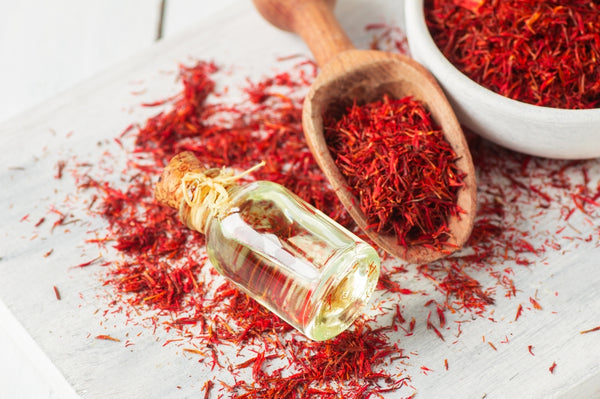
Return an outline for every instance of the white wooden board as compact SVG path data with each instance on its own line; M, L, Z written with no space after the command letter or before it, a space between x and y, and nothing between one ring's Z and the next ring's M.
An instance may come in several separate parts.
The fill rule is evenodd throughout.
M57 162L75 155L94 163L100 161L105 148L118 155L119 147L111 140L132 122L142 122L156 110L139 108L139 103L164 98L180 89L175 82L177 64L196 58L236 67L227 80L219 83L232 86L248 77L269 74L282 66L273 61L279 56L308 52L298 37L277 31L262 20L246 1L238 4L183 35L165 41L38 107L0 125L2 156L0 160L0 226L0 299L9 324L2 326L14 337L30 336L16 339L22 353L38 362L40 376L50 381L48 397L66 397L69 393L86 398L157 398L198 396L205 380L212 376L210 370L176 346L162 346L169 333L158 331L155 335L142 325L125 325L125 315L101 315L112 294L93 269L75 269L70 267L98 256L98 248L85 243L90 230L102 230L102 220L86 220L86 195L77 192L71 179L54 180ZM528 268L515 269L519 292L514 299L497 298L493 319L474 318L456 339L440 340L421 323L411 337L398 336L399 346L412 353L402 371L411 377L410 387L389 397L408 396L416 390L418 397L496 398L513 397L543 398L600 397L600 334L578 334L581 330L600 325L600 300L597 294L600 284L598 234L598 219L584 226L596 239L590 243L563 243L564 254L555 251ZM340 0L337 11L354 42L364 48L372 36L362 28L370 22L402 23L402 2L397 1ZM68 197L74 214L82 221L50 231L45 224L36 229L33 225L40 217L47 215L50 205L64 202ZM514 323L516 306L537 293L544 310L528 313ZM427 314L421 303L409 299L404 309L421 322ZM98 333L128 338L135 345L93 339ZM556 230L556 219L542 220L535 228ZM125 155L114 159L116 170L123 166ZM59 286L63 300L56 300L52 286ZM535 346L535 357L528 354L527 345ZM554 374L547 371L552 362L558 363ZM597 162L591 178L600 178ZM425 282L415 281L415 288L423 289ZM443 369L444 358L449 360L449 371ZM496 352L481 337L496 344ZM43 257L52 248L52 256ZM422 366L433 370L424 373ZM509 343L500 344L507 336Z
M99 2L83 2L76 0L61 0L49 2L41 2L34 0L25 0L17 2L1 2L0 7L0 49L2 60L0 67L0 86L4 92L0 99L0 121L13 116L26 107L31 107L49 99L57 93L65 91L82 80L91 78L95 74L151 45L155 39L159 12L159 0L139 0L123 2L118 0L110 0Z

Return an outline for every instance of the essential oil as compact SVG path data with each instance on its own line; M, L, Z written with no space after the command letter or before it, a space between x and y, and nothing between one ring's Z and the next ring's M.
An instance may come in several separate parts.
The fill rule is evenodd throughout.
M266 181L256 181L240 185L231 183L231 177L215 177L216 170L198 173L201 169L192 153L182 153L175 157L167 167L157 186L156 196L161 202L179 208L181 220L189 227L205 234L207 253L216 270L253 298L310 338L316 340L326 340L344 331L360 314L375 288L379 276L380 260L375 250L368 244L279 184ZM214 181L227 182L219 187Z

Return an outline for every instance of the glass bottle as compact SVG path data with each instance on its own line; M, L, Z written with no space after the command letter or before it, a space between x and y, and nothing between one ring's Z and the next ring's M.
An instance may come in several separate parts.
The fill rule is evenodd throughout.
M227 200L218 206L196 204L207 196L220 197L210 182L200 190L196 178L188 178L202 169L194 155L186 151L174 157L163 173L156 187L155 195L160 202L178 208L181 220L189 227L205 234L207 252L212 265L239 288L308 337L318 341L330 339L345 330L360 314L375 288L379 276L380 260L375 250L361 239L282 186L269 181L256 181L240 185L231 182L224 184ZM213 175L219 171L205 171L201 176Z

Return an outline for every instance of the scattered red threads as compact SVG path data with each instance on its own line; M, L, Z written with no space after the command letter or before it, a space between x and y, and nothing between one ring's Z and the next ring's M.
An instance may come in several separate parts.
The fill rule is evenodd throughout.
M447 295L446 306L450 306L452 296L459 301L454 301L454 307L460 307L477 311L482 311L489 305L494 303L493 298L483 290L481 284L476 280L470 276L463 270L458 270L453 267L448 270L445 270L445 274L439 282L438 280L437 288ZM434 267L429 265L425 267L431 271ZM426 269L423 266L421 270Z
M373 33L374 35L369 47L374 50L377 50L391 52L398 52L402 54L408 54L409 50L407 38L403 30L396 26L393 26L382 23L373 23L375 24L370 24L365 27L366 30Z
M476 82L504 96L535 105L569 109L599 108L600 104L600 9L597 2L582 0L569 1L551 0L523 2L519 1L427 0L424 7L428 27L436 44L452 64Z
M458 216L462 211L457 204L458 191L463 185L464 174L455 166L457 156L423 104L409 97L394 99L384 94L383 99L362 105L354 103L339 115L331 112L324 116L324 132L328 147L337 166L345 178L366 218L369 229L379 233L395 235L399 244L406 246L424 245L434 248L444 248L450 238L448 223L450 217Z
M553 362L553 363L549 368L550 373L553 374L554 374L554 371L557 365L556 366L556 362Z
M528 352L533 356L535 356L533 352L533 347L532 345L528 345Z
M301 397L345 396L359 392L366 392L378 393L396 390L405 385L407 380L390 378L384 367L386 359L398 353L398 348L388 342L384 329L371 330L366 324L358 322L355 332L346 331L331 340L320 343L303 340L296 341L288 350L287 357L292 360L292 368L288 377L283 378L284 369L277 369L269 373L265 371L264 363L266 359L257 356L259 365L249 360L248 365L252 365L255 382L253 387L245 381L239 381L231 388L236 392L240 390L245 392L241 397L289 397L295 395ZM346 392L329 384L334 381L347 381L351 389ZM310 387L306 385L307 380L314 383Z
M38 221L34 226L34 227L38 227L45 221L45 217L41 217Z
M391 292L397 293L403 295L408 295L415 293L411 290L406 288L402 288L398 282L392 280L391 273L386 272L382 272L378 281L378 289L382 289Z

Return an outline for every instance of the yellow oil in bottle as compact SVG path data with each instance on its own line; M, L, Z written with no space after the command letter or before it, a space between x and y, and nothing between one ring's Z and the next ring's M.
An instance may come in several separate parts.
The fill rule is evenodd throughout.
M234 283L242 290L310 338L316 340L330 339L345 330L360 314L375 288L379 277L380 259L375 250L361 239L280 185L265 181L258 181L240 185L231 182L237 177L227 174L213 177L214 169L203 173L197 159L190 153L182 153L173 158L157 184L155 195L160 202L178 209L183 223L205 234L208 257L217 271Z
M320 340L331 338L347 328L359 314L374 290L379 274L379 258L373 248L309 205L302 203L283 187L270 182L255 182L235 190L232 194L232 207L224 217L211 219L207 227L206 237L209 257L215 268L252 297L313 339Z

